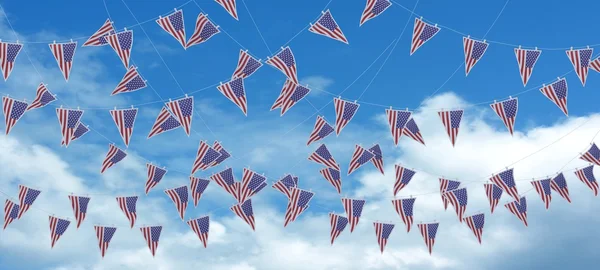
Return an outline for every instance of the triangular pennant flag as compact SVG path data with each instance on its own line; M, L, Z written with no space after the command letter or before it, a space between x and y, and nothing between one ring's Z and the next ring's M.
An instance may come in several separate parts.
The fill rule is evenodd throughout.
M215 182L221 187L228 193L234 197L237 201L238 192L237 194L238 186L236 183L232 168L228 168L218 173L214 174L210 177L211 180Z
M115 227L94 226L95 232L96 230L96 235L98 240L102 258L104 258L110 242L115 233L117 228Z
M490 205L491 211L492 215L494 211L499 202L500 199L503 192L501 188L494 184L484 184L484 185L486 192L486 196L488 199Z
M370 152L374 155L373 159L371 160L374 166L384 175L384 164L382 152L380 147L379 144L376 144L370 148L369 151Z
M313 197L314 193L309 191L303 190L293 187L290 192L290 196L288 199L288 203L285 215L284 228L291 222L295 221L299 215L305 211L309 207L309 203Z
M375 155L372 153L366 150L362 147L358 145L355 145L355 150L352 157L349 165L348 174L349 175L353 172L360 167L373 159Z
M250 76L259 69L263 65L260 60L258 60L250 55L247 50L240 50L238 62L235 70L232 76L232 79L242 78L246 78Z
M514 126L517 114L518 108L518 102L517 98L510 98L507 100L499 102L495 102L490 105L495 112L502 120L512 136L514 131Z
M198 149L197 153L192 169L191 174L193 175L196 171L201 170L206 170L212 166L217 159L221 154L216 150L214 149L204 141L201 141Z
M69 109L57 108L56 111L60 126L62 135L62 141L64 141L66 147L68 147L73 137L75 130L77 127L84 112L83 110L73 109Z
M340 193L341 195L341 186L342 188L341 176L340 171L332 168L324 168L319 171L322 176L335 188L339 195Z
M463 46L465 58L465 70L467 77L471 70L478 62L483 56L487 49L488 45L485 41L479 41L472 39L469 37L463 37Z
M356 103L345 101L339 98L334 98L334 103L336 114L336 135L340 136L339 135L344 127L350 122L356 113L360 105Z
M381 14L391 6L392 4L390 0L367 0L366 5L361 16L360 23L359 27L360 26L362 26L365 22L370 20L380 15Z
M396 211L406 226L407 229L407 233L410 232L411 227L413 223L413 213L414 205L416 198L409 198L407 199L396 199L392 200L392 204L393 204Z
M474 234L478 240L479 243L481 244L483 229L485 221L485 217L484 214L477 214L464 218L464 221Z
M71 204L74 214L76 222L77 222L76 227L78 229L85 218L87 213L87 210L90 199L89 197L79 196L69 195L68 197L71 203Z
M153 164L149 163L146 164L147 170L147 180L145 186L145 194L147 195L150 191L152 189L159 183L167 172L168 171L164 168L160 168L157 166Z
M19 53L23 46L22 44L14 43L0 42L0 53L1 65L0 67L2 71L5 82L12 72L17 57Z
M50 50L51 50L56 61L66 81L68 81L70 76L70 72L73 64L73 60L77 45L77 42L70 42L66 43L55 43L49 44Z
M23 185L19 185L19 197L18 195L19 201L19 210L18 214L17 219L20 219L29 209L41 192L42 191L34 189Z
M281 112L280 116L282 116L292 107L296 104L308 94L311 90L308 88L294 83L288 79L285 83L283 88L279 96L270 109L273 110L280 107Z
M162 229L162 226L150 226L146 227L141 227L140 230L142 233L150 250L153 257L155 256L157 248L158 248L159 241Z
M49 216L49 221L51 236L51 248L55 247L54 246L60 238L66 231L69 225L70 225L70 221L68 220L52 216Z
M418 227L425 242L428 250L431 255L432 251L435 241L436 234L439 227L439 223L431 223L427 224L418 224Z
M19 120L25 113L28 106L26 102L16 100L7 96L2 98L3 109L5 121L6 128L5 130L5 134L8 135L13 127L14 127Z
M318 141L325 138L326 137L331 134L334 130L334 128L321 116L317 116L317 119L308 140L307 145L307 146L314 142Z
M121 60L123 64L126 69L129 67L129 63L133 41L133 32L130 30L125 30L125 31L113 34L106 36L109 44L117 54Z
M192 121L193 111L194 105L194 101L193 96L188 97L187 94L185 97L174 101L169 100L165 105L168 109L169 108L178 121L183 127L189 138Z
M117 197L116 199L119 206L122 211L130 222L130 229L131 227L132 229L135 224L137 217L137 213L136 208L137 204L138 196L130 196L126 197Z
M291 188L296 187L297 187L297 182L295 181L294 180L293 176L288 174L284 177L273 184L272 187L277 190L284 194L289 198L291 193Z
M247 116L247 100L245 91L244 82L242 78L237 78L230 81L224 84L220 84L217 88L221 93L241 109L243 113Z
M165 192L171 199L175 205L180 217L183 221L188 202L188 191L187 186L182 186L178 187L169 189L166 189Z
M292 51L289 46L288 47L282 48L281 51L271 58L267 58L266 63L274 67L284 73L290 80L296 84L298 84L297 69L295 59Z
M425 145L425 143L421 133L416 123L412 117L406 124L403 130L403 134L424 145Z
M102 164L101 173L104 173L107 169L111 167L115 164L119 162L124 159L127 155L124 151L118 148L112 144L109 144L109 149Z
M242 182L238 189L238 202L243 202L247 199L255 195L263 189L267 185L266 182L267 178L263 175L261 175L249 169L245 168L243 170Z
M137 70L137 67L131 65L125 74L122 79L112 92L111 95L117 95L115 94L134 92L144 88L147 86L146 82L141 76Z
M313 152L307 159L315 162L337 170L341 170L339 166L325 145L326 144L323 144Z
M523 222L525 226L528 226L527 217L527 206L526 197L521 197L519 200L515 201L505 204L505 207L513 214Z
M177 119L164 107L162 107L160 112L156 119L150 132L147 138L150 138L161 133L179 128L181 125Z
M210 39L213 35L220 33L220 31L217 26L208 19L207 15L200 13L197 18L194 32L191 37L187 40L186 48L199 44L203 43Z
M325 36L338 41L348 44L348 41L343 33L341 29L332 16L329 10L323 12L320 18L314 24L310 24L309 31L319 35Z
M348 218L350 225L350 232L354 232L353 231L358 223L361 216L362 212L365 202L365 200L342 198L341 200Z
M221 154L215 161L212 165L211 167L214 167L220 164L231 156L228 151L224 149L220 142L216 141L213 144L213 148Z
M135 120L137 115L138 109L133 107L129 109L114 110L110 110L110 113L114 121L123 140L127 148L128 146L133 132Z
M251 199L249 199L242 203L240 203L235 205L230 208L235 214L246 222L251 227L254 232L255 228L255 218L254 218L252 206Z
M455 210L460 222L464 221L463 220L464 213L466 210L468 199L467 193L467 189L465 188L459 188L461 189L457 189L446 192L444 195L448 201L452 204L455 209Z
M71 142L77 140L90 131L89 126L87 126L81 122L79 122L75 130L71 139ZM65 141L61 141L61 145L65 145Z
M425 22L419 18L415 18L415 21L413 31L410 55L414 54L421 46L431 39L439 32L440 28L436 25L432 25Z
M540 91L556 105L557 105L566 116L568 116L567 101L568 88L566 78L559 78L558 80L549 85L544 84Z
M516 187L516 182L515 184L513 169L511 168L497 174L493 175L490 179L490 181L499 187L505 192L509 195L513 197L516 201L518 201L520 197Z
M206 189L208 185L210 182L210 180L207 180L190 176L190 186L191 194L194 204L195 207L197 207L198 203L201 198L203 193Z
M347 218L333 213L329 213L331 227L330 236L330 240L332 246L335 240L336 240L346 227L348 223L348 219Z
M571 49L566 51L567 56L572 64L575 71L583 86L585 86L588 74L589 67L593 52L593 48L588 48L584 49L580 49L576 50Z
M596 145L595 143L592 143L590 147L585 153L580 156L580 159L596 165L600 166L600 150Z
M394 188L393 192L395 197L401 189L402 190L411 180L416 173L415 171L406 168L399 165L395 165L395 179Z
M594 196L597 196L599 187L597 182L593 173L593 165L580 169L576 170L575 173L579 180L584 183L594 192Z
M103 25L91 36L88 39L83 45L83 47L90 46L103 46L108 44L106 37L111 34L115 33L112 23L108 18Z
M463 114L463 110L453 110L451 111L439 111L438 114L440 117L448 135L453 146L454 147L458 135L460 124Z
M561 197L562 197L570 203L571 203L571 201L567 184L563 174L559 173L558 175L551 180L551 189L559 193Z
M404 132L405 127L410 118L412 113L408 111L392 110L391 108L385 110L388 121L390 128L391 133L394 141L394 145L397 146L400 138Z
M37 89L36 93L36 97L33 101L27 108L27 110L35 109L37 108L41 108L52 102L56 100L56 98L47 88L43 83L40 83Z
M160 16L156 21L161 27L164 30L176 39L181 45L185 50L186 46L186 37L184 23L184 19L182 10L180 8L179 10L175 9L175 11L165 17Z
M593 69L594 71L599 72L600 72L600 57L597 57L597 58L590 62L590 63L589 67Z
M460 182L452 180L445 179L443 178L439 178L440 188L440 193L444 205L444 209L447 210L448 203L449 203L448 199L444 195L445 193L456 189L460 186Z
M530 78L534 68L536 62L541 54L541 50L532 50L517 48L514 49L516 56L520 74L524 87L526 85Z
M377 238L381 253L383 253L384 249L387 244L390 235L392 231L395 226L394 224L389 224L377 222L373 222Z
M549 177L548 179L532 181L531 183L534 187L536 191L540 196L545 205L545 208L548 209L551 201L551 183L550 185L551 180Z
M4 213L4 222L3 229L6 229L8 225L12 223L15 219L18 219L18 215L20 208L18 204L16 204L7 198L5 202Z
M214 0L218 3L236 20L238 20L236 5L236 0Z
M209 216L204 216L196 219L190 220L187 223L199 238L205 248L207 247L208 236L209 232L209 226L210 220Z

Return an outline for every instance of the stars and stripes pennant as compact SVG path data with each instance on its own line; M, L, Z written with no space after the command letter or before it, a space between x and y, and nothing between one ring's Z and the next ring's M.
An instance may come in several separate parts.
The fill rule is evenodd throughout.
M425 143L421 133L418 126L414 120L414 118L410 118L412 119L409 119L405 126L403 130L403 134L424 145L425 145Z
M516 187L516 182L515 184L513 169L511 168L497 174L493 175L490 179L490 181L500 188L509 195L513 197L514 199L518 201L520 197Z
M309 31L316 34L328 37L335 40L348 44L348 41L341 29L331 14L330 10L326 10L321 16L314 24L310 23Z
M325 138L326 137L331 134L334 130L334 129L323 117L319 115L316 120L315 124L307 142L307 146L314 142L318 141Z
M488 45L485 41L479 41L472 39L469 37L463 37L463 46L465 58L465 70L467 77L471 70L478 62L483 56L487 49Z
M115 32L114 28L110 19L106 19L105 23L91 36L88 39L83 45L83 47L92 46L103 46L108 44L108 42L106 38L107 36L115 33Z
M330 241L332 246L334 242L344 230L346 227L348 223L348 219L347 218L333 213L329 213L330 223L331 227L330 234Z
M432 250L435 242L435 238L439 227L439 223L431 223L427 224L418 224L418 227L425 242L428 250L430 254L432 254Z
M104 258L104 257L109 246L111 240L115 233L117 229L116 227L94 226L96 233L102 258Z
M597 58L590 62L590 69L591 67L594 71L599 72L600 72L600 57L597 57Z
M73 63L73 60L77 45L77 42L59 43L55 43L49 44L50 50L51 50L56 61L66 81L68 81Z
M218 3L236 20L238 20L236 4L236 0L214 0Z
M526 85L530 78L533 71L535 65L542 51L537 49L533 50L517 48L514 49L516 56L520 74L524 87Z
M309 207L309 203L313 197L314 193L309 191L298 189L300 188L293 187L290 192L290 196L288 199L288 203L285 215L284 228L291 222L295 221L299 215L305 211Z
M336 128L335 126L336 135L340 136L339 135L344 127L350 122L356 113L360 105L357 103L343 100L340 98L334 98L334 103L336 114Z
M585 86L588 74L591 58L592 58L593 50L592 48L587 48L585 49L581 49L575 50L571 49L566 51L567 56L572 64L575 71L583 86Z
M60 238L66 231L69 225L70 225L70 221L68 220L52 216L49 216L49 223L51 235L51 248L53 248Z
M380 15L392 5L391 1L387 0L367 0L366 5L361 16L360 23L359 27L360 26L361 26L366 22Z
M87 210L89 202L91 198L89 197L81 196L69 195L68 197L71 203L76 222L76 228L78 229L83 221L84 221L87 214Z
M209 178L231 195L237 200L238 193L237 192L238 186L236 183L232 168L228 168L218 173L214 174Z
M172 36L179 42L184 49L186 48L186 37L184 23L183 11L181 9L177 10L176 8L174 12L165 17L160 16L156 21L160 26L160 27Z
M212 165L217 159L221 155L218 151L214 149L204 141L201 141L198 148L195 160L192 167L191 174L193 175L196 171L201 170L206 170L212 166Z
M324 168L319 171L322 176L335 188L339 195L341 193L342 184L341 179L341 175L340 171L332 168Z
M445 193L456 189L460 186L460 182L443 178L439 178L440 188L440 192L444 206L444 209L447 210L448 203L449 203L448 199L444 195Z
M350 226L350 232L354 232L353 231L358 223L361 216L364 205L366 201L365 200L345 198L342 198L341 200L348 218Z
M485 222L485 216L482 212L481 214L478 214L470 216L464 218L464 221L466 224L476 237L479 243L481 244L482 237L484 224Z
M545 205L545 208L548 209L551 201L551 189L550 185L551 179L549 178L547 179L532 181L531 183L535 189L538 194L541 198Z
M19 196L18 194L19 202L19 210L18 214L17 219L20 219L29 209L41 192L42 191L34 189L23 185L19 185Z
M579 180L584 183L594 192L594 196L598 196L598 188L599 190L598 184L593 173L593 165L580 169L576 170L575 173Z
M374 156L371 160L371 161L376 168L384 175L384 164L382 152L380 147L379 144L375 144L375 145L370 148L369 147L369 152L371 152Z
M460 124L463 114L464 110L452 110L450 111L439 111L438 114L441 119L444 126L448 135L454 148L456 142L460 126Z
M228 151L224 149L220 142L216 141L213 144L213 149L217 151L221 154L213 163L211 167L214 167L220 164L231 156L231 155Z
M490 205L492 215L494 211L499 202L500 199L503 192L501 188L494 184L484 184L484 187L486 192L486 196L488 199Z
M407 199L396 199L392 200L392 204L393 204L396 211L402 220L405 225L407 229L407 233L410 232L411 227L413 223L413 214L414 204L416 200L416 198L409 198Z
M101 173L104 173L106 170L122 160L127 156L127 153L110 143L109 148L109 149L102 164Z
M266 63L274 67L284 73L286 77L296 84L298 84L297 71L296 63L295 58L292 51L289 46L281 49L281 51L274 55L272 58L268 57Z
M200 13L197 18L194 32L191 37L187 40L186 48L203 43L207 41L216 34L220 33L220 31L216 25L208 19L207 15Z
M566 116L568 116L567 101L568 88L566 78L558 78L558 80L549 85L544 84L540 91L549 99L556 105L557 105Z
M62 141L64 141L65 147L68 147L73 137L75 130L77 127L84 112L83 110L58 108L57 107L56 112L61 130L62 137Z
M182 126L177 119L164 107L162 107L159 113L147 138L148 139L152 137L167 131L173 130Z
M551 187L551 189L559 193L559 195L569 202L570 203L572 202L571 201L567 184L565 179L563 173L559 173L558 175L553 178L552 179L550 183Z
M305 97L306 97L311 90L307 87L293 83L289 78L285 83L283 88L279 96L274 103L271 108L271 110L275 110L276 108L280 108L281 112L280 116L282 116L292 107Z
M206 248L209 234L209 226L210 220L209 216L205 216L198 218L187 221L187 223L194 232L198 237L201 242L202 242L204 247Z
M249 54L248 51L240 50L238 61L236 68L232 76L232 79L242 78L246 78L250 76L258 70L263 65L260 59L258 60Z
M106 36L109 44L117 54L126 69L129 67L130 56L132 47L133 39L133 34L132 30L127 30L120 32Z
M126 147L128 147L133 131L138 109L133 107L129 109L114 110L110 110L110 113L114 121L123 140Z
M162 229L162 226L149 226L145 227L141 227L140 230L146 242L153 257L155 256L158 246L161 233Z
M440 27L436 25L432 25L423 21L422 18L415 18L415 21L413 31L411 47L410 51L410 55L414 54L419 48L432 38L440 31Z
M245 90L244 82L242 78L237 78L230 81L224 84L220 84L217 88L223 95L241 109L245 116L247 116L247 98Z
M255 219L253 213L252 204L251 199L249 199L242 203L240 203L235 205L230 208L235 214L247 223L251 227L254 232L255 228Z
M47 88L43 83L40 83L37 89L35 98L32 102L27 108L27 110L41 108L52 102L56 100L56 98Z
M201 198L203 193L206 189L208 185L210 182L210 180L203 179L190 176L190 185L191 195L194 203L194 207L197 207L198 203Z
M444 193L444 195L448 201L452 204L458 217L460 222L464 221L463 220L463 217L466 210L468 199L467 193L467 189L465 188L461 188L459 189L455 189Z
M297 187L297 182L295 181L294 180L292 175L288 174L281 179L275 182L272 186L275 189L286 195L286 197L290 197L291 188Z
M389 224L378 222L374 222L374 227L381 253L383 253L384 249L387 244L389 238L392 231L395 226L394 224Z
M395 197L401 189L402 190L405 186L409 184L416 172L399 165L395 165L395 179L394 188L393 192Z
M580 156L580 159L596 165L600 166L600 150L596 145L595 143L592 143L590 147L585 153Z
M337 170L341 170L338 164L333 157L330 152L325 145L326 144L321 144L308 158L308 160L310 160L328 167L333 168Z
M171 199L175 205L180 217L183 221L188 202L188 191L187 186L182 186L178 187L169 189L166 189L165 192Z
M514 126L517 114L518 108L518 102L517 98L510 98L507 100L499 102L495 102L490 105L494 111L502 120L512 136L514 131Z
M3 110L5 119L5 123L6 127L5 130L5 134L8 135L12 129L24 114L28 106L26 102L16 100L7 96L2 98Z
M245 168L243 170L242 181L238 189L238 202L243 202L247 199L255 195L263 189L267 184L266 182L267 178L263 175L261 175L249 169Z
M71 142L75 141L82 137L82 136L86 134L90 131L89 126L87 126L81 122L79 122L75 130L71 139ZM61 142L61 145L65 145L65 141L63 139Z
M167 172L166 168L161 168L153 164L149 163L146 164L147 170L147 180L145 186L145 194L147 195L150 191L152 189L159 183Z
M394 145L397 146L400 138L404 132L405 127L411 116L413 112L406 111L394 110L390 108L385 110L388 121L390 128L391 133L394 141Z
M366 150L362 147L358 145L355 145L355 150L349 164L348 175L349 175L353 172L360 167L373 159L375 155L369 151Z
M189 137L192 123L193 110L194 104L193 96L188 97L187 94L185 97L177 100L166 102L165 106L169 108L178 121L183 127L188 137Z
M3 229L5 230L9 224L11 224L13 220L18 219L18 215L19 211L20 208L18 204L16 204L7 198L5 202L4 213L4 222Z
M146 80L143 79L135 66L130 66L129 68L119 83L112 92L111 96L123 93L128 93L137 91L147 87Z
M129 196L125 197L117 197L116 199L118 204L120 208L127 218L130 223L130 229L131 227L132 229L135 224L137 217L136 205L137 205L138 196Z
M528 226L527 217L527 206L526 197L521 197L519 200L515 201L505 204L505 207L513 214L523 222L525 226Z
M0 67L2 71L5 82L12 72L17 57L23 46L22 44L14 43L0 42L0 57L1 65Z

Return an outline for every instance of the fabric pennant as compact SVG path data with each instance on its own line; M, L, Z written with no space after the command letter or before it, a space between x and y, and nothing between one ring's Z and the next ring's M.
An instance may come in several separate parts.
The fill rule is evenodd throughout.
M598 184L593 173L593 165L580 169L576 170L575 173L579 180L585 184L594 192L594 196L598 196L598 188L599 190Z
M73 135L71 139L71 142L75 141L82 137L82 136L86 134L90 131L89 126L86 125L81 122L79 122L73 133ZM61 145L65 145L65 140L61 141Z
M267 185L266 182L267 178L263 175L261 175L249 169L245 168L244 167L243 172L242 180L237 192L238 192L238 202L243 202L247 199L255 195L263 189Z
M448 201L452 204L455 209L457 215L459 219L459 223L463 221L463 217L466 210L468 199L467 193L467 189L465 188L461 188L459 189L455 189L444 193L444 195Z
M185 97L174 101L169 100L165 105L168 109L169 108L178 121L183 127L188 137L189 137L192 123L193 110L194 106L194 101L193 96L188 97L187 94Z
M465 67L466 77L472 69L478 62L483 56L487 49L488 45L485 41L479 41L472 39L469 37L463 37L463 44L465 59Z
M505 204L505 207L513 214L523 222L525 226L528 226L527 217L527 206L526 197L521 197L519 200L515 201Z
M396 211L406 226L407 230L407 233L410 232L411 227L413 223L413 214L414 204L416 200L416 198L410 198L406 199L396 199L392 200L392 204L393 204Z
M164 168L160 168L157 166L153 164L149 163L146 164L147 170L147 180L145 186L145 194L147 195L162 179L167 172L168 171Z
M333 168L337 170L341 170L338 164L333 157L330 152L325 145L326 144L321 144L308 158L308 160L310 160L328 167Z
M370 148L369 147L369 152L371 152L374 156L371 160L371 161L376 168L384 175L384 164L382 152L380 147L379 144L375 144L375 145Z
M463 218L466 224L476 237L480 245L482 240L483 229L485 222L485 216L482 212L482 214L478 214Z
M444 126L448 135L454 148L456 142L460 126L460 124L463 114L464 110L453 110L451 111L439 111L438 114L441 119Z
M285 215L284 228L291 222L295 221L299 215L305 211L309 207L309 203L313 197L314 193L309 191L303 190L293 187L290 192L290 196L288 199L288 203Z
M348 219L347 218L333 213L329 213L330 222L331 226L330 235L330 241L332 246L334 242L344 230L346 227L348 223Z
M16 100L7 96L2 98L3 110L5 119L5 123L6 127L5 130L5 134L8 135L12 129L24 114L28 106L26 102Z
M173 130L182 126L177 119L164 107L162 107L159 113L147 138L148 139L152 137L167 131Z
M31 104L27 107L27 111L33 109L45 107L47 104L51 103L56 100L56 98L47 88L43 83L40 83L37 89L36 93L36 97Z
M0 42L0 57L1 65L0 67L2 71L5 82L9 77L12 72L17 57L23 46L22 44L14 43Z
M372 160L375 156L374 154L369 151L366 150L362 147L358 145L355 145L355 150L352 157L349 165L348 174L349 175L357 169L368 162Z
M502 120L512 136L514 132L514 127L518 109L518 102L517 98L512 98L512 97L507 100L499 102L495 102L490 105L495 112Z
M367 0L366 5L361 16L360 22L359 26L361 26L366 22L380 15L392 5L391 1L387 0Z
M334 130L334 128L321 116L317 116L317 119L310 135L307 144L307 146L314 142L318 141L325 138L326 137L331 134Z
M440 188L440 192L444 206L444 209L447 210L447 207L449 202L448 198L444 195L445 193L456 189L460 186L460 182L452 180L445 179L443 178L439 178Z
M178 187L169 189L166 189L165 192L171 199L175 205L180 217L183 221L188 202L188 191L187 186L182 186Z
M125 158L128 155L124 151L118 148L112 144L109 144L109 149L102 164L101 173L104 173L107 169L111 167Z
M208 19L207 15L200 13L197 18L194 32L188 40L186 45L186 49L192 46L197 45L203 43L207 41L215 35L221 32L220 31L217 26Z
M273 184L272 187L277 190L284 194L289 198L291 193L291 188L297 187L297 182L295 182L292 175L288 174Z
M255 228L255 220L253 212L251 199L249 199L244 202L233 206L230 209L239 217L247 223L251 227L254 232Z
M83 221L84 221L87 213L87 210L90 199L90 197L79 196L69 195L68 197L71 203L76 222L76 228L78 229Z
M399 165L395 165L395 179L394 188L393 192L395 197L401 189L402 190L411 180L416 173L415 171L408 169Z
M236 20L238 20L237 10L236 5L236 0L214 0L218 3Z
M118 197L116 198L118 205L129 221L130 225L130 228L133 228L137 219L137 210L136 212L138 196L128 196L126 197Z
M394 141L394 145L397 146L400 138L404 132L406 125L410 118L413 113L408 111L392 110L391 108L385 110L388 121L390 128L391 133Z
M41 192L42 191L34 189L23 185L18 185L19 191L19 196L18 194L19 202L19 211L16 219L20 219L29 209Z
M199 218L187 221L187 223L194 232L198 237L201 242L206 249L207 245L209 232L209 226L210 220L209 216L204 216Z
M104 257L109 246L110 242L112 238L116 232L117 228L116 227L94 226L94 227L99 244L99 246L102 258L104 258Z
M52 216L49 216L49 221L51 236L51 248L53 248L60 238L66 231L69 225L70 225L70 221L68 220Z
M495 209L498 204L503 192L503 189L502 189L498 186L494 184L484 184L484 187L486 191L486 196L488 199L490 205L491 211L492 215Z
M567 101L568 88L566 78L559 78L558 80L549 85L544 84L540 91L549 99L556 105L557 105L566 116L568 116Z
M514 178L514 176L513 169L511 168L497 174L493 175L490 179L490 181L499 187L505 192L509 195L511 196L517 201L519 200L520 196L517 190L516 185Z
M83 45L83 47L92 46L103 46L108 44L108 42L106 38L107 36L115 33L115 32L114 28L110 19L106 19L105 23L91 36L88 39Z
M600 72L600 57L595 58L592 62L591 60L589 67L595 71L598 72Z
M343 33L341 29L332 16L330 10L326 10L321 16L314 24L310 23L309 31L316 34L328 37L335 40L348 44L348 41Z
M585 153L580 156L580 159L596 165L600 166L600 150L595 143L592 143L590 147Z
M232 76L232 79L243 78L243 79L248 77L255 73L257 70L263 66L260 59L258 60L249 54L248 51L240 50L238 61L236 68Z
M211 167L214 167L220 164L231 156L229 152L223 148L223 146L217 141L216 140L213 144L213 149L217 151L221 154L215 161L212 165Z
M238 193L237 190L238 185L236 185L235 177L234 177L232 168L229 168L213 175L209 178L231 195L237 200Z
M593 48L589 48L575 50L571 49L566 51L567 56L572 64L575 71L583 86L585 86L588 74L590 63L592 56L593 52Z
M524 87L526 85L530 78L533 71L535 65L542 51L537 49L533 50L523 49L519 48L515 48L515 54L516 56L520 74Z
M285 83L283 88L279 96L273 105L272 104L271 111L277 108L281 108L281 112L280 116L282 116L292 107L305 97L306 97L311 90L307 87L299 85L294 84L291 80L287 79Z
M64 141L66 147L68 147L74 134L75 130L77 127L84 112L83 110L58 108L56 110L61 130L62 136L62 141Z
M72 69L74 55L77 47L77 42L69 42L67 43L55 43L49 44L50 50L51 50L56 61L63 75L64 79L68 82L70 75L71 67Z
M133 131L138 109L133 107L129 109L111 110L110 113L113 119L123 140L126 147L128 147Z
M423 238L426 244L428 250L430 254L432 254L432 250L435 242L435 238L439 227L439 223L430 223L428 224L418 224L418 227Z
M406 124L404 129L403 130L403 134L424 145L425 145L425 143L421 133L416 123L412 117Z
M341 200L348 218L350 226L350 232L354 232L353 231L358 223L361 216L364 205L366 201L364 200L346 198L342 198Z
M153 257L155 256L158 246L161 233L162 229L162 226L149 226L145 227L141 227L140 230L148 246Z
M340 136L339 135L344 127L350 122L356 113L360 105L354 102L345 101L339 98L334 98L334 102L336 114L336 135Z
M165 17L160 16L156 21L161 27L164 30L176 39L181 45L185 50L186 46L186 37L184 23L183 11L180 8L179 10L175 9L175 11Z
M5 230L9 224L10 224L16 219L18 219L18 214L20 209L19 205L15 203L8 199L7 198L5 202L4 213L4 221L3 230Z
M242 78L237 78L230 81L224 84L220 84L217 88L220 92L237 106L241 109L245 116L247 116L247 99L245 89L244 82Z
M411 47L410 51L410 55L413 55L416 51L418 49L431 39L440 31L440 27L436 25L432 25L425 22L420 18L415 18L415 21L413 31Z
M194 207L197 207L198 203L201 198L203 193L206 189L210 182L210 180L203 179L190 176L190 185L191 195L194 203Z
M206 170L211 167L221 154L216 150L214 149L204 141L201 141L198 149L191 173L192 175L199 170Z
M549 177L548 179L532 181L531 183L535 189L538 194L541 198L545 205L545 208L548 209L551 201L551 183L550 185L551 180Z
M383 253L384 249L387 244L389 238L392 231L395 226L394 224L389 224L377 222L373 222L379 246L381 253Z
M111 47L116 52L123 64L126 69L129 67L129 63L133 41L133 34L132 30L126 30L124 31L113 34L106 36L107 41Z
M342 183L341 180L341 175L340 171L332 168L324 168L319 171L322 176L335 188L338 194L341 194Z
M282 48L280 52L279 52L271 58L267 58L266 63L274 67L284 73L288 79L290 79L293 83L298 84L297 71L296 63L295 58L292 51L289 46L288 47Z
M552 179L550 185L551 183L551 189L559 193L561 197L568 201L570 203L572 202L571 201L567 184L563 174L561 173L560 173Z
M146 80L143 79L135 66L130 66L129 68L119 83L112 92L111 96L123 93L128 93L137 91L147 87Z

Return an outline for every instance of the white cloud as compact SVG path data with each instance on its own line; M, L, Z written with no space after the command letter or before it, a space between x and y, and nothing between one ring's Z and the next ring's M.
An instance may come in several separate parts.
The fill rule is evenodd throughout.
M328 91L329 86L330 86L335 82L331 79L323 76L316 75L314 76L310 76L300 79L300 83L304 85L308 85L310 89L313 89L312 94L316 94L323 93L323 91Z

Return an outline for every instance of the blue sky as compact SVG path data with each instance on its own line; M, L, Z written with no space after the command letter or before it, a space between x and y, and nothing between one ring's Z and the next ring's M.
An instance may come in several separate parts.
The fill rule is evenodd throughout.
M411 57L409 52L414 16L398 5L412 9L417 1L397 1L384 14L358 27L365 1L331 1L328 7L351 44L347 45L311 33L304 28L317 17L327 1L238 1L239 22L234 20L215 1L105 1L116 28L134 30L133 61L161 98L149 88L133 93L109 96L126 70L110 47L77 47L71 81L65 83L46 43L91 35L108 17L102 1L74 1L28 4L13 0L1 4L41 78L23 51L9 80L0 84L0 91L16 98L32 100L38 83L43 80L60 99L50 106L27 113L7 137L1 139L0 167L11 168L0 172L2 191L15 195L20 182L44 190L33 209L0 234L1 261L7 269L171 269L200 265L214 269L305 269L436 269L563 269L570 266L593 267L596 258L591 250L599 239L587 232L600 221L588 215L598 207L591 192L569 170L566 174L574 201L570 206L555 194L551 210L546 212L534 191L528 193L530 228L526 228L500 205L494 216L487 216L483 246L479 246L466 226L457 222L452 209L444 213L438 193L437 177L444 176L468 182L470 204L467 213L484 210L489 214L480 181L525 156L543 150L514 165L517 180L554 174L565 164L565 171L586 164L572 158L589 144L600 121L594 101L600 96L594 89L600 85L599 75L591 70L584 88L573 72L566 76L569 87L569 119L536 88L573 69L563 49L596 44L593 32L594 3L588 0L569 5L553 1L509 2L490 30L505 1L439 1L421 0L414 11L425 19L479 39L486 35L490 45L483 58L465 78L464 67L448 78L463 61L462 35L445 28ZM244 166L266 175L270 184L288 172L300 176L300 187L317 193L308 210L294 224L282 229L286 199L269 187L254 198L258 232L254 233L227 209L235 201L212 183L197 208L189 205L185 219L211 214L210 248L203 250L162 190L188 184L188 174L200 140L219 140L234 156L223 165L196 175L205 178L227 166L233 168L239 181ZM329 247L327 212L344 212L338 196L317 172L321 167L305 159L318 145L304 146L315 120L315 106L333 125L335 118L332 97L342 92L345 99L354 100L361 96L359 113L337 138L332 136L324 140L345 172L355 144L381 143L386 163L386 176L381 176L370 164L343 178L343 195L367 199L360 226L351 236L346 230L333 247ZM285 75L266 64L245 82L249 106L247 118L214 87L226 81L235 68L241 46L263 61L289 40L297 62L299 80L314 90L283 117L269 109L285 81ZM427 193L417 199L415 221L441 221L433 256L429 256L415 226L407 236L402 223L390 205L394 163L416 168L417 176L402 196ZM188 38L200 8L224 31L207 42L185 50L152 20L182 4ZM180 129L145 140L164 99L182 96L178 83L185 93L194 92L195 110L190 138ZM126 159L101 176L98 172L109 142L125 147L107 110L151 102L141 106ZM52 251L49 247L46 211L64 217L73 217L67 198L68 193L91 194L90 213L80 229L70 228ZM139 232L130 230L113 197L140 194L138 224L161 224L165 227L157 258L151 258ZM383 116L384 108L363 102L413 109L428 147L402 137L400 147L394 148ZM83 121L94 129L67 149L60 147L60 132L53 108L60 105L84 108ZM486 102L529 90L520 97L515 136L511 137ZM527 87L522 86L512 46L499 43L538 47L543 51ZM440 108L466 108L456 148L452 148L436 114ZM119 228L105 259L101 261L92 230L93 224L114 224ZM147 198L143 193L146 160L167 167L169 173ZM391 221L397 225L384 255L379 254L371 223L376 220ZM5 19L0 22L1 40L17 40ZM396 48L380 71L393 43L409 22ZM528 181L518 181L520 192L532 188ZM273 258L284 247L289 256ZM246 5L265 41L260 38ZM30 261L32 253L40 258Z

